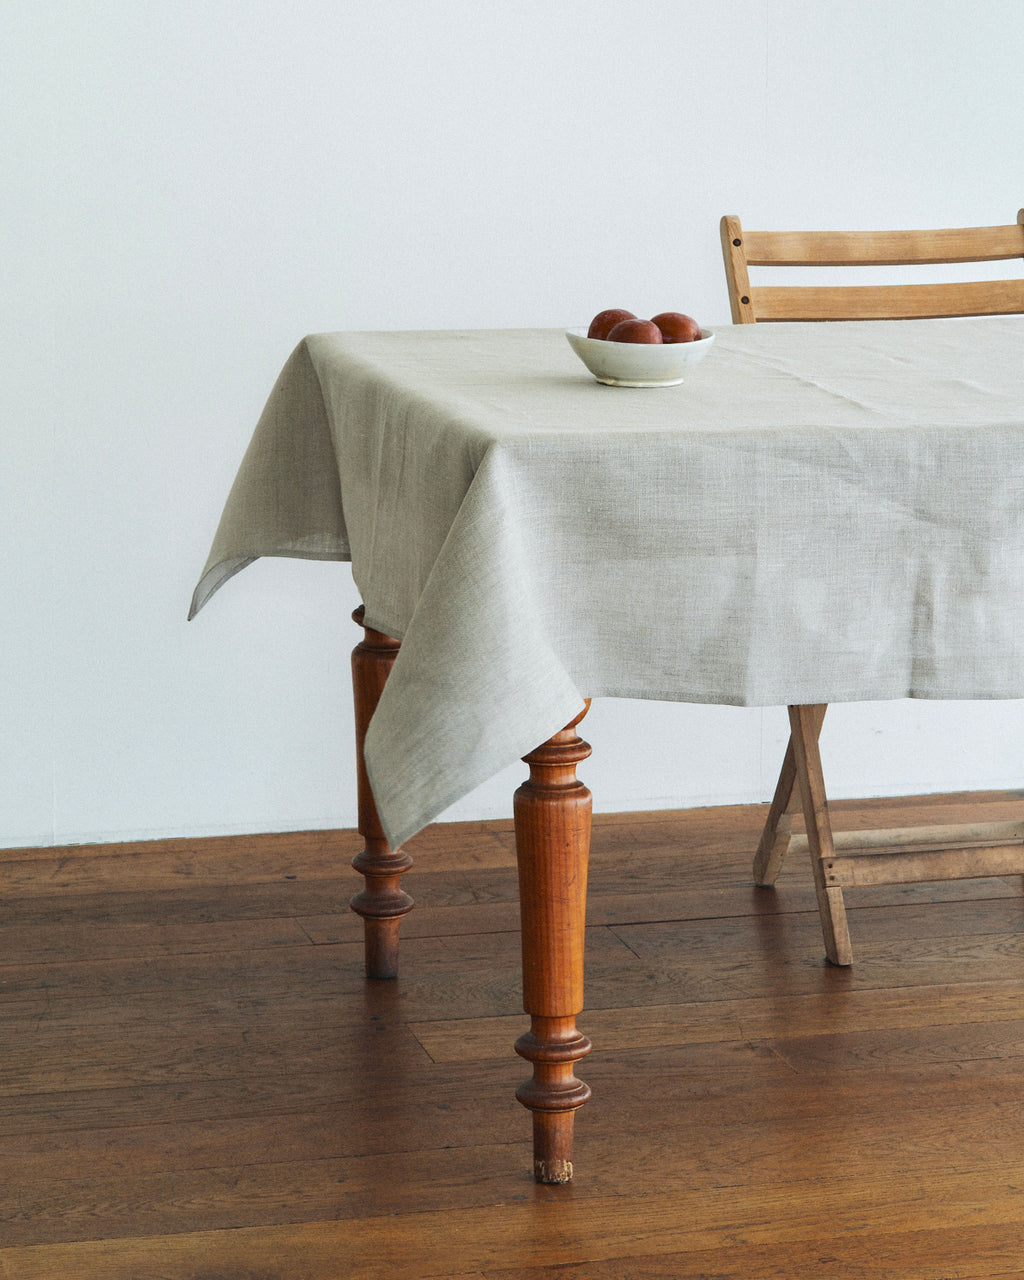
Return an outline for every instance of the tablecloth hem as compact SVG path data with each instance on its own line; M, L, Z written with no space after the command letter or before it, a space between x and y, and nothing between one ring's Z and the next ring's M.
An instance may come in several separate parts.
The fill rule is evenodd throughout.
M617 698L634 700L675 702L696 705L717 705L751 709L820 703L838 704L913 700L930 701L1011 701L1024 700L1024 689L1002 690L941 691L924 686L912 686L909 690L881 692L876 689L861 689L828 694L818 691L803 691L796 696L784 695L774 698L748 700L742 696L720 693L681 692L674 688L656 689L646 685L641 687L601 686L585 695L589 698Z
M350 556L346 553L290 550L270 550L227 559L216 564L203 575L194 591L187 619L191 621L212 597L228 580L260 558L280 558L322 561L350 562Z
M526 746L527 735L516 745L511 748L509 756L487 769L462 774L458 784L443 791L431 789L431 803L422 806L414 818L406 818L400 826L393 826L387 814L388 804L377 799L374 763L371 752L363 757L371 790L374 794L380 822L391 849L396 849L439 818L447 808L463 799L476 788L535 749L571 722L585 707L586 699L577 695L578 701L567 711L568 702L562 705L553 719L554 727L545 726L537 730L537 736L530 735ZM528 776L524 769L523 781ZM510 814L512 807L510 795Z

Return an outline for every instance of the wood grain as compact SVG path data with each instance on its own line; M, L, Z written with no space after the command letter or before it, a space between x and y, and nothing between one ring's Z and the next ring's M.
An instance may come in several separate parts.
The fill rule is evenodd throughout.
M522 1031L516 867L512 821L437 827L411 842L418 909L406 918L402 975L394 983L365 981L361 921L348 911L354 831L0 853L0 874L14 866L21 891L6 897L0 941L0 1257L1 1280L537 1280L698 1280L1006 1280L1022 1271L1024 1206L1018 1138L1024 1123L1024 899L1019 878L847 890L859 953L852 971L825 964L813 890L803 865L785 868L771 893L752 885L748 860L768 806L732 806L672 813L595 816L591 843L586 998L578 1026L595 1044L585 1072L594 1097L576 1121L577 1179L566 1187L531 1181L529 1127L512 1094L523 1070L510 1045ZM995 793L832 804L845 829L1014 818L1020 795Z
M781 321L918 319L1009 314L1024 312L1024 279L1009 279L996 281L978 281L950 284L914 284L885 286L851 285L838 289L832 286L761 286L756 291L759 322Z
M1019 223L996 226L923 230L762 232L746 230L743 234L743 246L747 264L785 266L818 263L838 266L932 264L1007 260L1021 257L1024 235Z
M365 609L361 604L353 614L353 619L364 631L363 639L355 646L351 656L353 691L358 802L358 828L364 839L364 847L352 860L352 867L364 876L365 886L350 901L351 909L364 920L365 972L369 978L390 979L397 976L399 964L399 941L401 918L413 908L414 900L401 886L401 877L412 867L412 858L402 849L391 849L379 818L364 759L365 740L369 726L400 648L399 640L364 625Z
M533 1076L517 1088L516 1097L533 1114L533 1174L539 1183L564 1184L573 1178L574 1113L590 1098L590 1088L574 1074L575 1064L592 1050L590 1041L575 1026L584 1002L585 919L592 812L592 795L576 775L576 768L592 751L575 731L590 702L568 726L525 757L531 776L515 791L514 810L521 916L523 1008L531 1017L530 1029L515 1041L515 1051L533 1066Z
M1024 280L1018 275L1011 279L942 283L796 285L752 284L748 268L798 267L921 266L1024 259L1024 213L1021 209L1014 224L965 228L865 231L752 231L743 228L737 215L726 215L719 224L733 322L899 319L1022 313L1024 309Z

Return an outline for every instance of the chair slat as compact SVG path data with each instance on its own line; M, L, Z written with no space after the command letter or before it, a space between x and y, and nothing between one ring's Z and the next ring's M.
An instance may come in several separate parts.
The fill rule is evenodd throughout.
M922 883L953 880L998 877L1024 874L1024 848L1019 843L1014 845L924 850L912 849L886 854L835 856L828 863L826 877L829 883L845 887L863 887L873 885Z
M1024 314L1024 279L1015 280L979 281L939 284L864 286L769 286L753 289L758 321L917 319L977 315Z
M843 853L882 851L915 846L947 849L1016 844L1024 856L1024 822L1014 821L934 825L881 829L853 829L833 832L833 849ZM790 844L790 851L806 853L810 847L807 835L794 835Z
M1024 226L1014 224L987 227L909 230L838 232L744 232L742 248L748 265L793 266L814 265L903 265L1005 260L1024 257Z

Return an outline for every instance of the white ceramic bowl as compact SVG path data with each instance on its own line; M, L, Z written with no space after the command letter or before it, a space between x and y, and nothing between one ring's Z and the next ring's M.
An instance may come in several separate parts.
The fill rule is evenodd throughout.
M641 387L673 386L683 382L685 373L704 358L714 341L714 332L703 329L701 339L688 343L644 344L611 342L587 337L585 327L566 330L566 337L578 357L599 382L612 386Z

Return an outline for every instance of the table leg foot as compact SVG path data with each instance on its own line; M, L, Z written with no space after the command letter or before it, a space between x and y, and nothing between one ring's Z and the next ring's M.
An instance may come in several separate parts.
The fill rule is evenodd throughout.
M575 1077L574 1064L591 1050L591 1042L575 1029L575 1018L553 1019L534 1016L530 1031L518 1039L515 1045L516 1052L533 1063L534 1077L520 1086L516 1093L517 1099L533 1113L533 1172L536 1181L547 1184L559 1184L571 1181L573 1174L573 1144L575 1111L591 1097L590 1087Z
M574 1076L574 1064L591 1050L590 1041L576 1029L575 1017L583 1008L584 935L587 869L592 806L590 792L575 776L576 764L590 755L590 748L574 732L586 709L571 724L525 758L532 775L516 792L514 809L520 886L524 1008L531 1017L531 1029L516 1042L516 1051L533 1064L533 1077L517 1090L517 1099L533 1113L534 1177L541 1183L566 1183L573 1177L573 1135L575 1112L590 1096L590 1088Z
M364 630L364 638L355 648L352 655L358 797L358 828L365 841L364 849L352 860L352 867L365 877L365 888L351 900L350 907L364 919L365 969L369 978L395 978L398 972L400 919L414 906L413 898L400 887L400 877L413 866L411 857L402 850L392 850L382 829L365 769L364 746L366 732L400 647L400 641L364 626L364 611L361 605L352 616Z
M352 860L352 867L365 876L367 886L350 900L350 908L363 918L365 967L367 978L394 978L398 975L400 925L401 917L413 908L414 902L411 896L399 887L399 876L412 867L412 859L402 851L392 858L376 857L369 846Z

